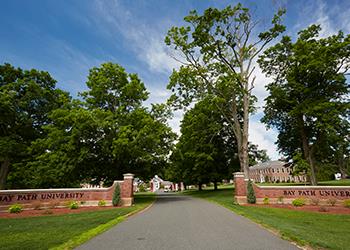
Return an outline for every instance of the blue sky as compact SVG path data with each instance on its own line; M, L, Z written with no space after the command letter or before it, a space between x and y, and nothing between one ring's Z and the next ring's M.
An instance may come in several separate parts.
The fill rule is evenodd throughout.
M130 73L137 73L146 85L151 94L149 102L164 102L169 95L166 86L172 69L178 67L177 63L171 58L163 41L168 29L174 26L184 25L183 18L190 10L195 9L200 12L209 7L223 8L229 4L235 5L238 1L143 0L124 1L118 0L62 0L58 1L50 0L42 1L2 0L0 4L0 64L6 62L25 69L34 68L47 71L58 81L57 86L69 92L76 98L77 93L86 89L85 82L89 69L106 61L110 61L120 64ZM274 11L281 6L286 7L287 13L284 19L284 23L287 27L286 34L295 35L297 31L313 23L321 24L324 29L322 35L327 36L341 29L346 33L350 33L350 1L295 0L291 1L283 0L264 0L260 1L241 1L244 5L252 9L256 16L262 20L261 28L267 25ZM260 108L258 113L252 117L250 128L250 140L263 148L268 150L268 154L275 160L278 156L277 150L274 144L277 134L274 130L266 131L265 126L258 121L262 115ZM267 96L264 87L269 81L257 70L257 82L255 92L259 99L258 106L263 106L263 99ZM178 132L182 113L177 111L174 118L169 124Z

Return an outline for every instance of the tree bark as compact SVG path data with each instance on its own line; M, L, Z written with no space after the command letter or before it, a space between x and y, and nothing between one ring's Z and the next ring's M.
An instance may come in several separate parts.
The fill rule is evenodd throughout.
M313 150L309 144L307 134L305 130L304 122L302 117L299 118L299 119L302 142L304 157L308 162L310 166L310 179L311 185L315 186L317 185L316 170L314 161L313 156Z
M9 173L10 161L6 159L1 163L0 174L0 190L1 190L5 189L6 185L7 177Z
M198 191L202 191L202 183L198 183Z
M217 182L215 180L214 182L214 190L217 190L218 188Z

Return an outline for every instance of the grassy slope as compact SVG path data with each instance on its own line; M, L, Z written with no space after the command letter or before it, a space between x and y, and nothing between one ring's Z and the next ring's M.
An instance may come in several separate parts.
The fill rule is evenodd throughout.
M104 231L123 220L124 216L129 213L138 211L149 205L154 199L154 195L135 195L135 201L136 205L131 207L111 209L93 212L84 212L77 214L69 214L53 216L47 216L26 218L10 219L0 219L0 249L47 249L58 246L66 242L60 249L71 249L79 244Z
M324 214L291 210L275 208L251 207L241 206L233 204L233 189L232 189L214 191L208 190L200 192L196 191L188 191L185 193L196 197L203 198L217 203L235 212L251 219L256 222L276 231L284 238L295 241L301 245L309 245L316 248L337 249L349 249L350 245L350 215L342 215Z

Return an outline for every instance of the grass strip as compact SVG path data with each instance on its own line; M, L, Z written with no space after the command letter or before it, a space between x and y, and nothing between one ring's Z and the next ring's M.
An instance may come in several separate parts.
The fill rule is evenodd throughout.
M350 215L339 214L339 215L300 211L275 208L240 206L233 203L233 189L215 191L211 190L199 191L188 191L184 193L195 197L202 198L225 207L238 214L246 217L278 234L283 238L295 242L299 245L303 246L307 245L317 249L349 249L350 243L349 239L350 231Z
M126 207L89 212L85 212L74 214L57 215L34 217L22 218L0 219L0 249L33 249L37 250L44 249L71 249L114 226L122 221L131 214L138 212L152 204L155 198L153 194L139 194L135 196L135 205L130 207Z

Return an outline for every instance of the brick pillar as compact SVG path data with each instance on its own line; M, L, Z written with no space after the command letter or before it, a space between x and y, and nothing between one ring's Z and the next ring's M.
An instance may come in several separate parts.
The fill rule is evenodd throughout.
M247 202L247 196L246 198L247 192L247 181L249 181L245 179L244 174L243 172L237 172L232 175L234 175L235 193L235 201L239 204L246 204Z
M121 196L123 206L130 206L132 205L134 201L133 186L134 174L127 173L129 174L124 174L124 179L122 189L122 198Z

